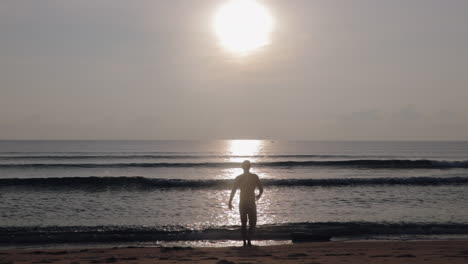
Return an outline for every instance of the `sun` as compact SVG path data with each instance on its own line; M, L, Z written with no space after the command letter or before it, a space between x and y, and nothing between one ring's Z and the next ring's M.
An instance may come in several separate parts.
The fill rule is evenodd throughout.
M213 23L215 33L219 39L220 43L229 51L239 54L244 54L269 44L270 42L270 35L273 29L273 20L271 14L264 6L253 0L231 0L219 7L215 14Z

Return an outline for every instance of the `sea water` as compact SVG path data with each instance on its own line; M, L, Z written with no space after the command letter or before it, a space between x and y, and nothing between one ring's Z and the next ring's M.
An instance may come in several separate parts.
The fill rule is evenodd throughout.
M363 234L434 233L464 233L468 224L468 142L314 142L251 140L219 140L215 141L0 141L0 227L2 243L14 236L23 238L22 243L39 232L53 241L60 241L59 237L80 234L70 241L90 239L82 234L96 233L105 234L107 240L118 240L129 234L146 241L150 240L145 234L150 234L157 239L230 239L236 237L239 220L237 209L229 210L227 204L233 179L242 172L240 162L247 159L252 162L252 172L258 174L265 187L264 195L258 202L258 236L268 239L285 239L288 232L308 230L340 230L345 236L359 225Z

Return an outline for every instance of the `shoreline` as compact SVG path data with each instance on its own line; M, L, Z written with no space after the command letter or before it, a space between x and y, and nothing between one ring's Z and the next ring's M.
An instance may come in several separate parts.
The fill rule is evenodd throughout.
M54 263L58 264L67 263L177 263L181 262L212 264L269 263L307 263L311 264L346 263L445 263L455 264L468 262L468 240L433 240L429 241L362 241L301 243L285 245L241 247L132 247L54 249L38 250L30 249L26 250L20 249L0 250L0 263Z
M78 249L85 248L89 249L110 248L161 248L182 247L205 248L217 248L242 247L242 240L238 239L218 239L216 240L182 240L160 241L132 241L124 242L120 241L110 242L97 242L93 241L77 243L43 243L39 244L31 243L16 244L0 243L0 251L11 250L43 250L66 249ZM310 243L336 243L345 242L349 243L356 242L395 242L440 241L468 241L468 234L448 234L446 235L382 235L354 237L334 237L327 241L314 240L295 242L290 239L286 239L254 240L256 246L264 247L269 246L292 245Z
M118 244L125 245L143 243L186 241L235 241L240 239L240 226L233 225L208 228L198 230L181 228L173 229L165 227L132 226L38 226L0 227L0 248L5 245L30 245L65 244ZM381 239L392 240L419 240L423 239L436 240L449 240L455 237L468 240L468 224L458 223L384 223L362 222L318 222L314 223L292 223L261 225L257 226L255 239L263 241L269 240L274 241L280 240L298 242L311 242L328 241Z

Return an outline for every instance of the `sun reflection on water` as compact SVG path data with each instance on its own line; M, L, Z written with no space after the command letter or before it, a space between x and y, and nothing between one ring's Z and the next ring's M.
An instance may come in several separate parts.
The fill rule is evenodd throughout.
M229 143L229 147L228 151L231 156L230 159L231 162L240 162L246 159L248 159L252 162L258 159L254 156L258 155L262 151L264 143L262 140L230 140Z
M239 163L239 166L235 168L230 168L222 169L221 173L219 174L219 178L224 179L231 179L238 175L242 173L240 163L245 160L250 160L252 163L258 160L258 155L262 153L265 144L263 140L228 140L225 147L225 152L227 156L224 162L230 162ZM255 170L255 165L253 164L253 170Z
M258 216L257 224L260 225L278 223L285 222L285 219L281 219L281 215L278 215L278 207L280 204L279 197L275 197L276 191L274 190L270 190L266 189L264 194L261 199L257 203L257 212ZM233 200L233 210L228 210L228 201L230 193L230 190L225 190L220 193L213 194L213 199L217 200L221 207L223 207L224 214L218 215L211 219L213 221L205 224L211 225L232 226L240 226L239 205L239 194L237 193Z

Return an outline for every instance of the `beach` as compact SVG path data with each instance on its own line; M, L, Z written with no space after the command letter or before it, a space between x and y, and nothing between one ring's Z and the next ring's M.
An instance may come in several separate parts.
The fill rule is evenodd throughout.
M0 264L27 263L44 264L155 263L234 264L277 263L323 264L330 263L419 263L468 264L468 53L468 1L353 1L303 0L289 1L243 0L101 1L13 0L0 2L0 168Z
M83 248L63 249L0 250L0 263L4 264L9 263L71 263L75 264L84 263L179 263L227 264L268 263L304 263L308 264L347 263L372 263L376 264L383 263L387 264L396 263L411 263L415 264L422 263L433 264L448 263L455 264L468 262L468 241L355 241L350 242L301 243L288 245L253 247L195 248L187 247L162 247L158 248L146 247Z

